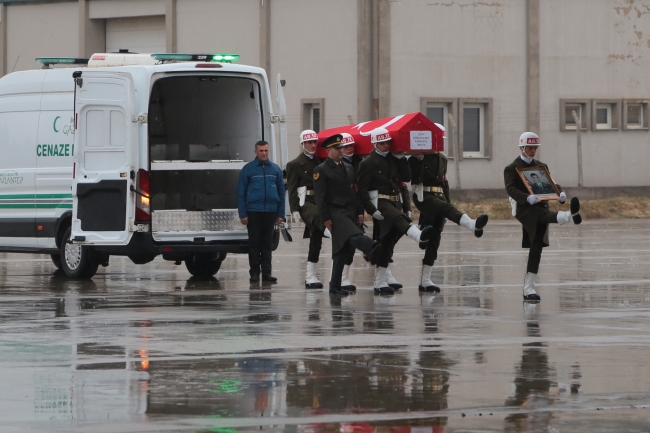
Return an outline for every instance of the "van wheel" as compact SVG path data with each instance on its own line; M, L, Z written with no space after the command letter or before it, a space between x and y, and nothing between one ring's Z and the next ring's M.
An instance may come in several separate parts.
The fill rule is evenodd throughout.
M58 254L50 254L52 262L57 269L62 269L62 265L61 256Z
M185 262L186 268L193 277L205 279L213 277L219 270L223 261L226 257L227 253L220 253L216 259L211 255L207 255L197 254L188 256Z
M97 271L99 264L95 259L91 248L87 246L74 245L67 242L70 238L72 228L68 228L63 236L60 248L61 252L60 256L62 268L67 277L75 279L89 279L93 277Z

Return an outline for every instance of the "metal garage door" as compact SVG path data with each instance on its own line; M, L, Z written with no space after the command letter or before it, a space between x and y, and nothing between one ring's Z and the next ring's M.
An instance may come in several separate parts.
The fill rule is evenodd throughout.
M106 20L106 52L117 52L121 49L129 49L129 51L139 53L162 53L166 52L166 41L165 16L110 19Z

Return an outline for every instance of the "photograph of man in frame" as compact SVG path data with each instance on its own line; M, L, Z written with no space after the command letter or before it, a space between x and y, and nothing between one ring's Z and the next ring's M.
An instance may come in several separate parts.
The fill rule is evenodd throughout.
M542 200L555 200L559 198L560 192L550 176L547 169L543 167L529 167L527 168L518 168L517 170L528 190L530 194L538 196Z

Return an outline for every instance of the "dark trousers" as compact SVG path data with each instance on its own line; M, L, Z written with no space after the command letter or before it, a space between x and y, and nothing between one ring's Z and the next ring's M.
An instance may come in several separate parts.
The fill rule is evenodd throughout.
M317 230L310 230L310 239L308 257L308 262L318 263L321 249L322 245L323 233Z
M420 218L420 227L422 228L427 225L431 225L433 229L433 233L428 243L422 262L425 265L432 266L437 258L438 249L440 245L442 232L444 225L444 217L440 216L436 216L433 220Z
M361 250L366 255L368 255L374 244L373 240L363 234L356 234L349 238L344 248L343 248L337 253L333 255L333 265L330 283L330 287L340 288L343 269L346 264L351 263L353 257L356 249Z
M270 275L272 268L272 248L274 227L277 216L276 212L250 212L248 215L248 222L247 227L249 239L249 254L250 276L260 276L260 268L263 275Z
M548 226L545 224L538 224L536 231L535 237L529 248L529 252L527 268L527 272L537 274L538 272L542 253L544 245L544 237Z

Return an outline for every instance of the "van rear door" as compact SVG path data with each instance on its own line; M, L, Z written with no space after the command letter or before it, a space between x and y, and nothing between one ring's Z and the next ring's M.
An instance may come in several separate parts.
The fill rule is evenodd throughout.
M135 176L136 151L138 142L137 129L138 118L135 114L135 96L133 80L131 74L116 72L84 71L75 73L75 143L73 191L73 218L71 239L76 243L103 245L126 245L130 239L130 228L134 223L135 193L131 191Z

